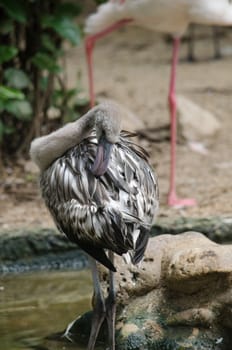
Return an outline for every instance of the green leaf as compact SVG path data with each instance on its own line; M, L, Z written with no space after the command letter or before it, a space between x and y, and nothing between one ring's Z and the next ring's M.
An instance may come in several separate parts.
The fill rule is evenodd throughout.
M26 73L23 71L19 69L13 68L8 68L4 73L4 77L6 80L8 86L16 88L21 89L28 87L30 83L30 81Z
M0 100L2 100L4 101L13 99L22 100L25 98L25 95L20 91L16 89L5 87L7 86L0 85Z
M75 88L71 88L73 89L69 89L65 91L66 99L69 100L73 98L76 98L78 90Z
M35 64L38 68L42 70L46 70L52 73L58 73L62 70L60 66L56 64L55 59L55 58L43 52L38 52L32 59L33 64Z
M5 105L4 101L0 99L0 113L4 111Z
M42 37L42 46L47 50L53 53L57 51L57 49L55 45L54 40L47 34L43 34Z
M8 101L8 102L5 106L5 110L10 113L14 115L17 119L25 121L32 119L30 118L32 114L32 108L30 103L26 100L18 101L20 100L10 100L12 101Z
M18 51L18 49L16 47L4 45L0 45L0 64L1 64L10 60L17 55Z
M2 6L8 15L13 19L19 22L24 23L25 23L27 19L26 10L26 1L22 0L16 0L18 1L12 0L1 0L0 2L0 6Z
M77 45L79 44L81 40L81 36L79 28L73 21L70 17L66 16L45 16L42 21L42 23L45 28L47 27L51 28L56 32L62 37L65 39L69 40L72 44Z

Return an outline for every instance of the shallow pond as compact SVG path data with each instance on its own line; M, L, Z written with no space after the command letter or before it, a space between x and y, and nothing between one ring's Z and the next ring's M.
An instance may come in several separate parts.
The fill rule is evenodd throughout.
M71 349L84 350L85 346L82 347L64 342L51 340L45 340L58 332L62 332L66 328L68 324L78 316L91 308L92 284L90 270L83 270L84 271L40 272L31 274L15 275L6 276L0 279L0 350L27 350L31 349L44 350L48 349L56 350L73 348Z

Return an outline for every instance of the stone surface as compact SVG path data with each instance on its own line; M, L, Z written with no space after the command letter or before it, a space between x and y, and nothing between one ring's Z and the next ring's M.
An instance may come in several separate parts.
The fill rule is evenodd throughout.
M178 132L181 137L188 141L195 141L204 142L209 138L214 136L218 131L221 127L219 122L213 114L207 110L199 106L195 103L183 96L179 95L177 98L177 102L178 124L179 122L178 128Z
M186 294L197 292L202 290L205 286L210 287L219 284L223 281L227 281L227 277L232 276L232 245L220 245L213 242L200 233L191 231L182 234L174 236L166 234L150 239L143 263L139 266L129 266L125 264L119 256L116 256L116 265L118 266L117 283L119 287L118 296L119 303L125 304L125 300L129 299L132 297L144 295L157 288L165 281L165 285L171 292L182 292Z
M232 345L232 245L220 245L213 242L198 232L186 232L175 236L167 234L150 239L143 263L138 267L126 265L120 257L116 257L117 272L116 276L118 289L117 298L117 322L116 329L118 349L123 350L153 349L176 350L220 350L230 350ZM107 288L106 270L101 268L102 285ZM76 321L74 333L78 332L79 321Z

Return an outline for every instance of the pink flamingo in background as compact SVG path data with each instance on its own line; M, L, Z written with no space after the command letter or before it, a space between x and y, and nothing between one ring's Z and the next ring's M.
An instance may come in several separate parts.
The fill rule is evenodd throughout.
M91 106L95 104L94 88L93 81L93 62L92 55L95 42L109 33L129 23L156 31L171 34L173 37L173 47L171 71L168 100L169 100L171 126L171 151L170 174L170 185L168 197L168 204L172 206L189 206L197 204L195 199L187 198L178 198L176 191L176 133L177 129L176 116L176 72L178 60L178 54L181 37L190 23L195 23L209 25L214 25L227 26L232 25L232 6L229 0L112 0L99 6L96 13L91 15L87 18L85 30L88 35L86 39L86 47L88 66L90 96Z

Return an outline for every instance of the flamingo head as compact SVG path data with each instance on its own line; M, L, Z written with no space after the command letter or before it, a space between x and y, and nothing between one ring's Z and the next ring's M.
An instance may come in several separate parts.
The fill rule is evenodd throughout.
M121 128L120 116L119 109L116 104L110 103L105 103L100 105L96 107L95 118L95 122L96 134L98 142L96 154L94 162L91 169L92 173L97 177L104 175L107 170L110 160L111 153L113 148L114 144L118 142Z

